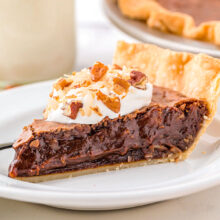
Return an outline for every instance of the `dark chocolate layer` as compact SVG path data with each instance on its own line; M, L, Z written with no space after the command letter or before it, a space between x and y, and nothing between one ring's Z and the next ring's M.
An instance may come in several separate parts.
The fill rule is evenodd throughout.
M178 154L185 151L190 147L202 125L204 118L208 113L206 105L203 101L188 98L174 91L158 87L154 87L153 99L150 105L128 115L111 120L107 118L95 125L63 124L41 120L35 120L32 125L25 128L23 133L14 146L16 153L14 160L11 164L9 170L9 176L16 177L41 175L96 167L124 162L137 161L147 159L154 159L165 158L169 155Z

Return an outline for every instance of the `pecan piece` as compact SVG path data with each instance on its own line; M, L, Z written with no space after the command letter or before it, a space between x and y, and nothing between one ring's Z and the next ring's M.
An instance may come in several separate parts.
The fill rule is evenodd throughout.
M40 142L37 138L36 140L34 140L30 143L30 147L38 148L40 144Z
M106 73L108 71L108 67L104 65L104 64L100 62L97 62L91 67L90 71L91 75L91 79L95 82L99 81Z
M64 115L69 117L74 120L74 118L75 120L79 111L79 109L83 107L83 104L81 102L77 101L72 101L70 104L65 107L64 107L63 111L64 109Z
M138 88L145 89L145 84L147 80L147 78L145 74L139 71L134 70L130 72L130 80L127 81L133 86Z
M96 94L99 101L100 99L103 103L105 105L111 110L116 113L118 113L120 110L120 99L117 97L110 97L106 95L100 91L99 90Z
M70 81L65 80L67 79L62 78L58 80L59 81L55 83L54 88L57 90L61 89L62 90L66 87L67 87L71 84L73 83Z
M125 80L121 78L117 77L116 76L113 80L114 84L113 90L116 94L120 95L124 92L127 92L130 86L129 82L128 82Z

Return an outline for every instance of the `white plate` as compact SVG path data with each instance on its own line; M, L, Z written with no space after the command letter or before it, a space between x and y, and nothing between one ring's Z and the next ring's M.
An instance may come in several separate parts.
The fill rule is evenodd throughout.
M66 208L71 209L94 210L115 209L132 207L187 195L211 187L220 183L220 153L219 144L220 118L216 117L206 133L202 138L193 154L185 162L156 165L121 170L78 177L35 184L15 180L7 177L7 172L8 166L13 157L14 153L12 149L0 151L0 196L2 197ZM6 91L0 93L0 123L0 141L5 142L14 140L21 131L22 127L31 122L33 118L40 118L43 110L47 102L47 99L52 81L34 84Z
M164 33L160 31L147 27L146 23L141 21L132 20L123 16L118 8L115 0L103 0L103 8L105 13L109 19L118 29L135 38L140 41L148 43L156 44L161 47L168 48L174 50L189 52L194 53L203 53L208 54L215 57L220 57L220 47L213 44L200 41L193 40L181 37L176 35Z

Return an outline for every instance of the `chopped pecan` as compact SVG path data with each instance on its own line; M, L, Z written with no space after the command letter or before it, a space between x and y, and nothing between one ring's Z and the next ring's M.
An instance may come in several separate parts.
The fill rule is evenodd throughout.
M108 71L108 67L104 65L104 64L100 62L96 62L91 68L90 71L91 75L91 79L96 82L100 80L106 73Z
M139 88L143 89L145 88L145 84L143 85L141 84L145 81L147 81L147 78L145 74L139 71L136 71L134 70L130 72L130 80L127 81L131 84L131 85L136 87Z
M113 80L114 84L113 90L116 94L120 95L124 92L127 92L130 86L129 82L128 82L125 80L121 78L117 77L116 76Z
M117 84L118 84L126 90L128 90L128 89L130 86L130 84L125 80L121 78L117 77L116 76L113 80L114 83Z
M83 107L83 104L81 102L77 101L72 101L70 104L65 107L64 107L63 111L64 109L64 115L69 117L74 120L75 118L76 120L76 117L79 111L79 109Z
M30 147L38 148L40 144L40 142L37 138L37 140L33 140L30 144Z
M118 113L120 110L120 99L117 97L110 97L104 94L100 91L99 90L96 94L99 101L100 99L103 103L104 104L111 110L116 113Z
M55 86L54 84L54 88L57 90L61 90L59 89L63 90L64 88L69 86L72 82L70 81L65 80L67 79L62 78L57 81L59 82L56 82Z
M116 64L113 64L112 69L121 70L122 70L122 67Z
M124 93L125 92L124 88L117 84L114 84L113 90L116 94L120 95Z

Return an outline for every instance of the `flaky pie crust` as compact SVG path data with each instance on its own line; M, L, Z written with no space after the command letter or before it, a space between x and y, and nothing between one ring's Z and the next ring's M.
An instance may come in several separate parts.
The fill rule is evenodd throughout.
M220 46L220 21L210 21L204 22L197 26L195 24L193 17L184 13L172 12L168 10L163 7L155 0L118 0L118 4L121 11L124 15L133 19L145 20L149 27L158 29L162 31L171 33L185 37L198 40L207 41L215 44Z
M131 168L143 166L156 164L160 163L171 162L175 162L178 157L178 155L172 155L171 157L167 158L160 159L144 160L133 162L116 164L110 165L102 166L95 168L86 169L75 171L70 171L62 173L57 173L39 176L23 177L16 177L15 179L28 182L36 183L45 181L49 181L66 178L70 178L84 175L93 174L103 172L107 172L115 170L119 170L127 168Z

